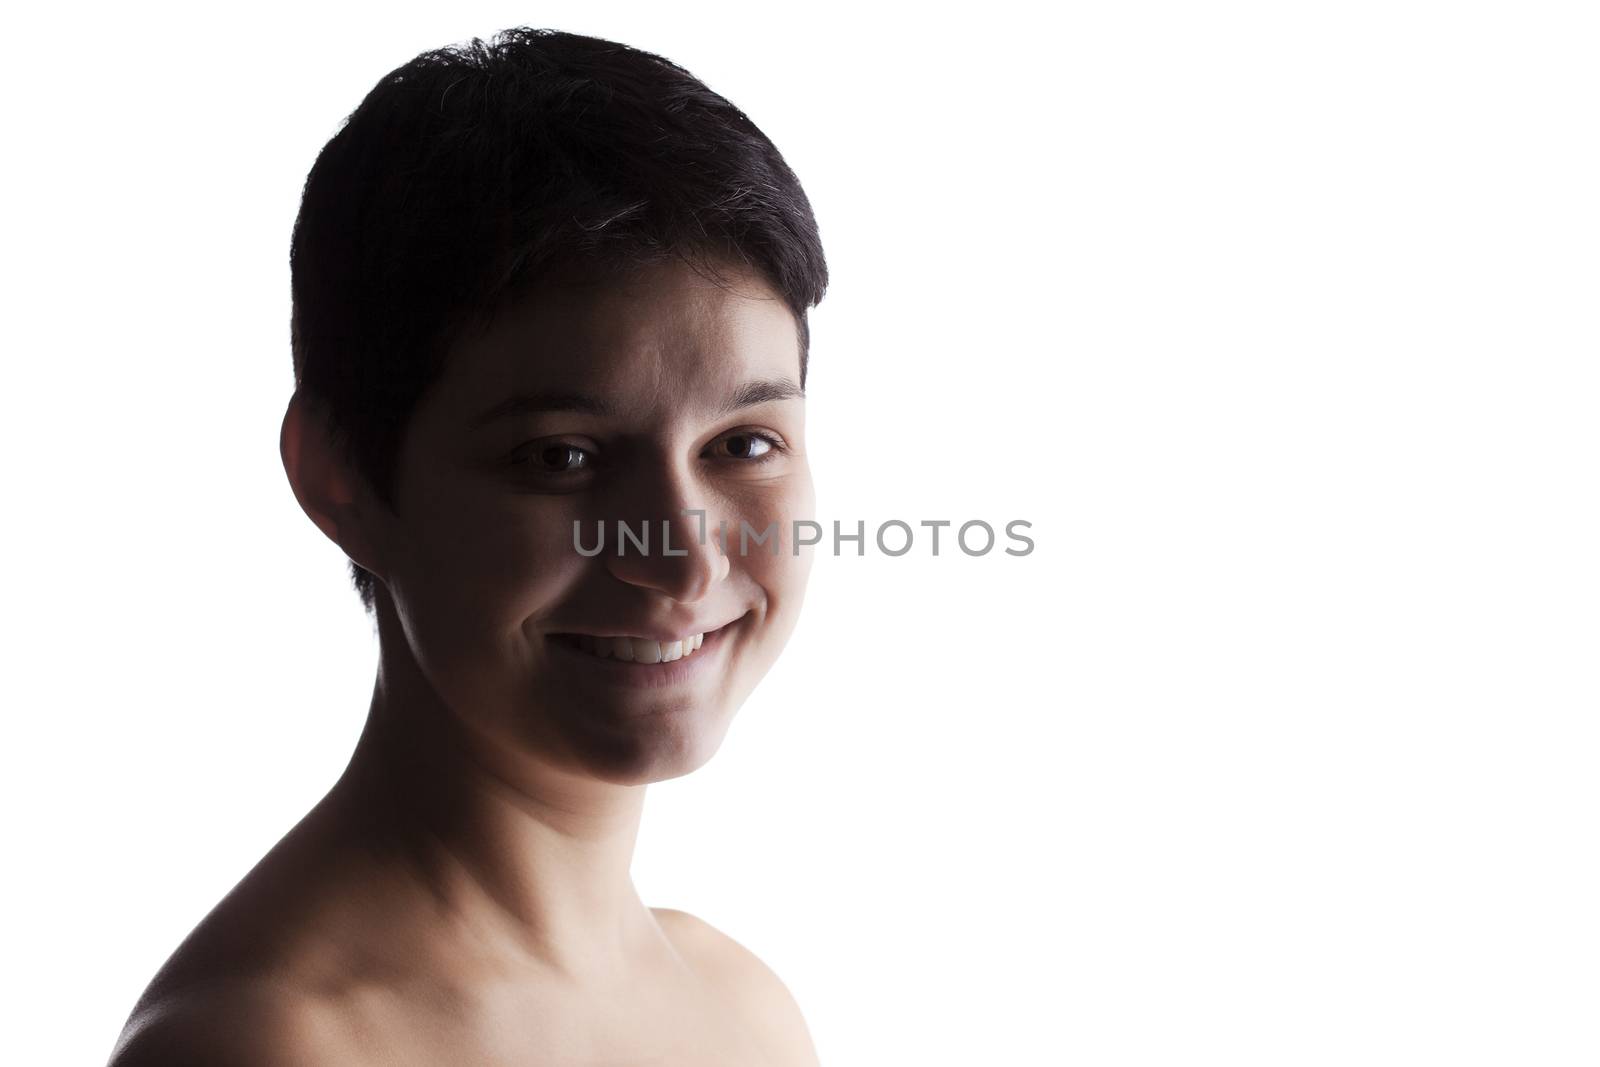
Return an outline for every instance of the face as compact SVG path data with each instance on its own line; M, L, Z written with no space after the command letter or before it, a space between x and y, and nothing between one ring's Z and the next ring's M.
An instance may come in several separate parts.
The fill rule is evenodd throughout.
M474 735L521 758L618 783L640 783L680 776L705 763L719 745L737 708L774 661L795 626L810 565L809 549L793 550L793 521L812 517L812 486L804 449L797 324L784 302L752 274L723 270L730 287L720 287L674 259L619 279L542 289L451 351L445 372L416 409L400 457L393 519L383 533L384 582L419 673L448 712ZM740 548L741 523L776 537Z

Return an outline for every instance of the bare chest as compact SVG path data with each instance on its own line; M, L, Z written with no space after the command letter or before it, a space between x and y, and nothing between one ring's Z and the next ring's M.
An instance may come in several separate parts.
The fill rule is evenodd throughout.
M811 1062L795 1050L783 1049L735 1004L706 990L662 988L591 1000L531 995L492 996L454 1002L436 997L388 998L353 1014L348 1023L353 1062L428 1065L470 1063L493 1067L578 1067L780 1067Z

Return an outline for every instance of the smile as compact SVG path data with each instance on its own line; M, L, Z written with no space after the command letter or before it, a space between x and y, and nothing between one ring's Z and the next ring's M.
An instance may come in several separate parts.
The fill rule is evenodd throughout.
M555 635L581 650L599 658L644 664L665 663L688 657L703 646L705 634L697 633L680 640L662 642L646 638L625 636L615 637L599 637L587 635Z
M740 617L715 628L670 640L630 635L605 635L574 633L552 633L547 636L550 642L577 660L591 664L615 680L651 686L678 682L699 674L702 661L716 657L716 652L744 617Z

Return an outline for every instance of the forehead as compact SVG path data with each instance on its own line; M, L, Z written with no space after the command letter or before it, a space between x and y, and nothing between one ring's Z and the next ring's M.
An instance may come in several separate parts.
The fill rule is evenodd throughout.
M800 362L797 322L784 301L752 271L721 267L721 285L677 259L638 268L624 275L543 286L507 307L484 332L461 339L451 350L431 404L445 417L471 419L490 406L529 390L597 396L618 413L641 417L716 409L726 392L754 379L798 381Z

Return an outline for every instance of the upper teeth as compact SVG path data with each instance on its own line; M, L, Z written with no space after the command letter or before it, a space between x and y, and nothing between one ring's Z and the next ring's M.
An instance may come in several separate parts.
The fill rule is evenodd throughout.
M668 642L632 637L598 637L578 634L578 643L583 650L599 656L649 664L673 661L684 657L702 646L704 633L698 633L681 640Z

